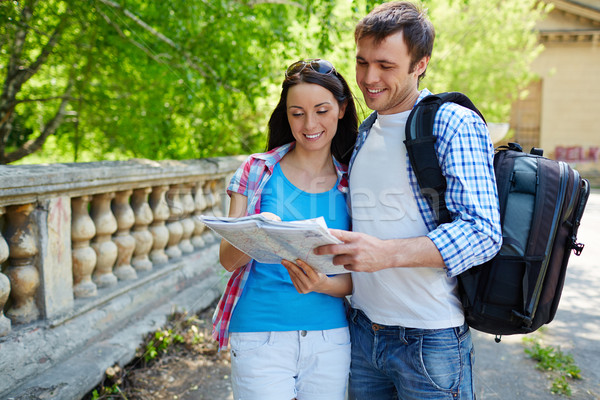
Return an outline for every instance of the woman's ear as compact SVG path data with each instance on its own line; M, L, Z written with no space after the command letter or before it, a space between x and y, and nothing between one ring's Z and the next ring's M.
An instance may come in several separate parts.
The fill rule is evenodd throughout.
M344 117L346 108L348 103L348 101L344 101L343 104L340 105L339 115L338 119L342 119Z

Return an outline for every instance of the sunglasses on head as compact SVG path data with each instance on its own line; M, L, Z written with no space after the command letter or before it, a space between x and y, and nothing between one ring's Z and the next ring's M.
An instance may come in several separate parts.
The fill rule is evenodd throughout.
M307 66L315 72L326 75L335 72L333 64L326 60L320 59L310 59L308 60L302 60L294 63L290 65L286 71L286 77L301 73Z

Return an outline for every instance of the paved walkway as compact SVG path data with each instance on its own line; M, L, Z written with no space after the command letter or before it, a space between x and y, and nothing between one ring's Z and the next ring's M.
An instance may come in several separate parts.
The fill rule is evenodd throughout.
M587 399L600 400L600 225L600 191L593 191L587 205L577 239L586 246L580 257L571 255L564 288L555 320L531 335L541 338L542 344L560 348L563 352L572 354L576 364L581 370L582 380L570 382L573 393L570 399L576 400ZM503 337L501 343L495 343L492 335L473 331L476 353L476 383L478 400L513 399L555 399L560 396L552 395L549 389L552 382L548 375L535 369L535 362L524 354L523 335Z

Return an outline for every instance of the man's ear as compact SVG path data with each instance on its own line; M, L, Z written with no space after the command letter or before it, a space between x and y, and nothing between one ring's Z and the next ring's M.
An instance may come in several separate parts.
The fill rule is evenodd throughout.
M415 66L414 71L413 71L417 77L423 74L425 71L427 67L430 60L430 56L426 56L419 60Z

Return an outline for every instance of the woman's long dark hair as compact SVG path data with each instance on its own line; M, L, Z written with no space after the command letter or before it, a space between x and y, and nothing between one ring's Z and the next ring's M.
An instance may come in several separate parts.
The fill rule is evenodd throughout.
M353 96L345 79L335 70L328 74L324 74L313 71L310 67L306 67L300 72L286 77L282 85L282 90L280 99L270 118L268 125L269 129L267 151L295 140L292 134L287 115L287 106L286 101L289 88L300 83L309 83L316 84L330 91L341 108L346 103L346 108L343 118L338 120L337 130L331 144L331 152L337 161L348 165L358 132L358 119Z

